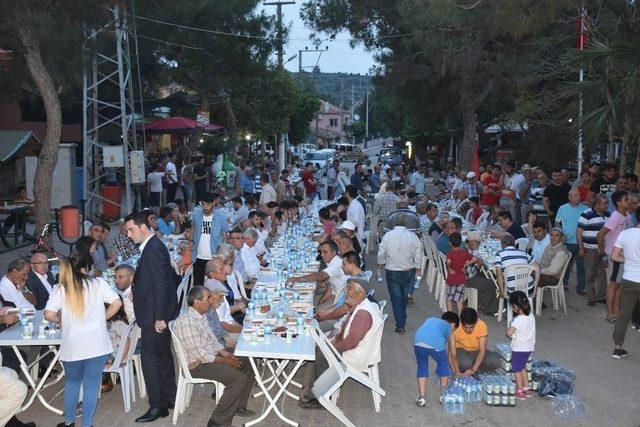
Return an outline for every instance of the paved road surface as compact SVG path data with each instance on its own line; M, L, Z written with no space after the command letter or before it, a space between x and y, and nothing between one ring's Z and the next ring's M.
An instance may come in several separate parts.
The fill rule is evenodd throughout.
M628 358L618 361L611 359L611 340L612 326L603 320L605 312L602 306L587 308L585 299L573 293L568 294L569 311L567 316L548 308L538 320L536 358L553 360L576 372L576 393L587 404L587 417L578 422L564 422L553 416L550 400L537 397L518 403L516 408L493 408L481 403L468 405L466 414L456 416L445 414L436 400L437 386L435 381L429 380L427 407L418 409L415 404L415 366L412 344L412 334L426 317L439 316L440 312L430 294L423 288L415 293L416 304L410 307L406 335L395 334L390 305L386 307L389 314L383 337L383 359L380 369L381 383L388 395L383 399L381 413L374 413L370 392L353 382L347 383L341 393L339 405L357 426L511 426L515 425L536 427L543 425L638 427L640 420L640 333L630 329L628 333L626 347L630 354ZM138 398L130 413L124 413L120 388L116 386L113 391L102 396L94 426L134 426L133 419L146 411L146 401ZM178 426L204 426L215 404L210 397L211 387L195 387L190 407L179 417ZM285 413L305 426L335 426L340 424L325 410L302 410L289 398L283 403ZM53 415L36 403L19 417L25 421L35 420L39 426L52 426L63 419ZM490 346L504 339L505 323L497 323L495 318L485 318L490 330ZM389 299L385 283L376 285L376 295L381 299ZM257 412L262 409L264 401L251 399L249 407ZM12 256L3 253L0 257L0 268L5 269ZM153 426L171 426L170 418L153 423ZM270 416L264 426L282 425ZM241 425L242 419L236 418L233 425ZM62 397L55 399L56 405L62 405ZM368 264L373 266L374 259L369 256ZM301 375L308 372L306 367Z

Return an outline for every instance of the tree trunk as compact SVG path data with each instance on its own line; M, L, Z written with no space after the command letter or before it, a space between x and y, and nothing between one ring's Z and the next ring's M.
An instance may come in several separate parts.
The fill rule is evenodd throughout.
M619 172L621 176L626 174L627 152L628 146L630 142L631 134L630 125L628 115L625 111L624 124L624 133L622 139L622 143L620 155L619 168Z
M610 121L608 127L608 133L607 156L607 162L612 163L615 161L615 141L613 131L613 126L612 121Z
M189 154L190 156L194 156L200 143L204 129L205 128L201 126L197 126L192 135L190 139L189 148L190 153ZM210 112L210 99L209 94L205 91L200 92L201 100L200 111L206 112Z
M60 100L53 80L42 60L39 43L32 31L30 25L24 25L18 27L18 34L21 42L25 49L25 58L29 72L37 87L44 104L46 115L46 135L39 156L34 181L34 205L36 225L36 233L40 233L43 228L50 220L51 185L54 171L58 158L58 152L62 126L62 120Z
M226 113L226 121L227 127L231 141L229 154L231 155L232 159L234 159L238 149L238 142L237 127L235 115L231 101L229 96L226 91L224 87L220 86L218 92L218 96L225 101L223 101L223 105Z
M478 85L474 85L474 76L478 67L474 66L475 61L478 61L477 55L473 54L468 59L463 65L461 72L460 83L460 107L462 111L464 132L462 140L459 146L459 151L458 164L464 170L471 170L473 161L474 146L477 136L477 122L475 113L477 109L484 101L493 88L495 81L495 76L490 77L488 80L482 82L481 90L476 91Z
M473 159L473 152L477 131L477 123L475 113L475 109L472 104L467 104L462 106L463 124L464 131L461 143L459 146L459 152L458 165L464 170L471 170Z

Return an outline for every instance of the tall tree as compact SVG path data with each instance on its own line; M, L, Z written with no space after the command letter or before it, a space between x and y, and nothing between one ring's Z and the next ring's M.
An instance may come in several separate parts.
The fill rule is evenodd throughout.
M208 111L213 110L222 112L222 124L228 129L232 147L236 148L238 138L236 110L238 106L234 101L244 84L265 70L275 46L274 20L263 12L256 11L259 0L239 0L231 2L223 0L194 0L187 2L178 2L166 0L157 0L152 2L143 2L136 11L140 17L137 21L139 33L143 36L141 48L154 52L154 61L162 66L169 80L182 85L197 93L200 98L199 110ZM195 134L191 142L191 151L195 151L201 135Z
M94 22L101 14L105 3L97 0L81 1L44 0L40 1L20 0L4 3L4 12L0 21L0 40L4 46L10 46L16 51L18 58L12 70L14 74L12 82L20 85L8 89L14 91L23 85L30 86L33 82L36 91L42 100L46 115L46 132L38 159L38 163L35 173L34 188L36 231L40 232L50 219L51 184L53 177L53 172L58 160L58 151L62 127L62 112L60 95L74 85L80 82L79 75L81 60L82 25Z
M349 0L307 0L302 15L316 30L336 32L347 28L356 41L371 49L379 49L383 52L379 57L382 66L378 74L383 77L395 74L395 79L407 82L413 79L410 66L426 70L421 79L423 88L433 88L433 91L421 92L424 97L436 96L444 101L441 123L453 124L462 121L463 136L460 148L460 161L465 168L470 166L472 159L472 149L478 127L478 117L486 102L493 94L508 95L503 90L516 63L519 45L540 31L571 3L567 1L546 1L514 0L510 1L488 0L464 3L456 0ZM403 66L405 71L395 72L394 67Z

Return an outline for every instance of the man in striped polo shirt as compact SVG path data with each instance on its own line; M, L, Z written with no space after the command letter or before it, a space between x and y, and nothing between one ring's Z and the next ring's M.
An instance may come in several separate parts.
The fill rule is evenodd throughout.
M505 294L505 278L503 274L504 269L512 265L524 264L528 264L533 260L532 256L521 250L515 248L515 240L509 233L500 238L502 250L497 253L495 257L495 263L497 275L497 280L500 294L499 298L508 298L508 295L515 290L507 287L507 291ZM532 276L527 289L529 298L533 296L535 281Z
M607 196L601 193L599 193L594 196L592 208L588 209L582 213L578 221L577 238L579 249L579 255L584 261L587 303L588 306L595 306L595 303L606 303L605 297L607 286L605 268L601 255L598 249L597 237L598 233L610 216L608 209L608 203Z

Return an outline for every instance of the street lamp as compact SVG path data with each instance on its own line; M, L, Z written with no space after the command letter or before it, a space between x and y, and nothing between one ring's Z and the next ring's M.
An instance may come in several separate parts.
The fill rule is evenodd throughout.
M406 141L405 145L408 149L408 158L410 159L412 156L412 142L410 141Z

